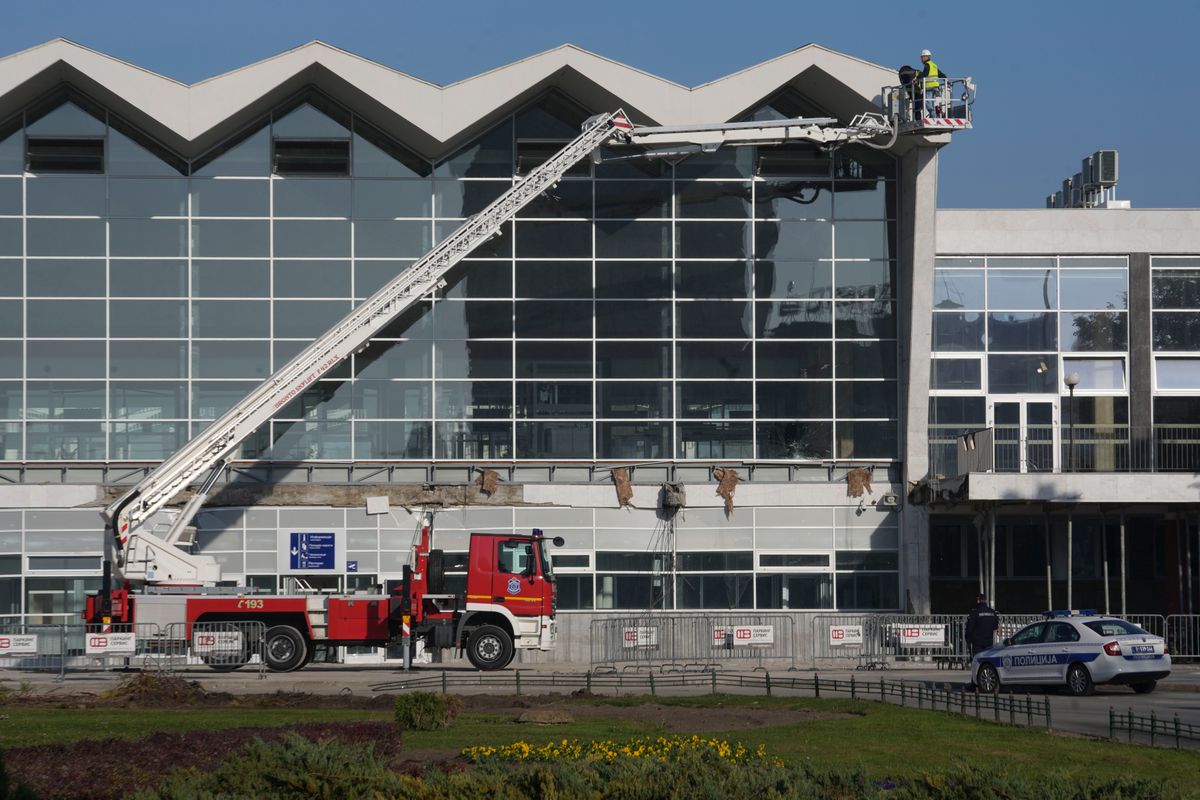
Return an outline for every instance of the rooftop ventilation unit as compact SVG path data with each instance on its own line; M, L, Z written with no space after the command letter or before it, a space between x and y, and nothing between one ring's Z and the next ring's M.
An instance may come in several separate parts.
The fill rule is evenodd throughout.
M1091 156L1093 165L1093 172L1096 184L1102 187L1111 187L1116 185L1118 181L1118 152L1114 150L1099 150Z

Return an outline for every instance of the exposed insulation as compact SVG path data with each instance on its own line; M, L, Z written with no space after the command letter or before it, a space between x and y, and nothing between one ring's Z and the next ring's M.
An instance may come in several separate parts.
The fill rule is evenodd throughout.
M629 505L633 495L633 490L631 485L629 473L627 468L622 467L611 470L611 477L616 490L617 498L619 505L623 507Z
M724 498L726 515L731 515L733 511L733 499L737 484L740 479L736 470L729 468L714 468L713 475L718 482L716 494Z
M686 491L684 483L664 483L661 490L662 506L664 511L673 514L686 506Z
M484 494L490 497L496 492L501 479L499 473L491 469L482 469L475 480L475 484L480 487L480 491Z
M847 497L858 498L863 496L864 492L874 495L871 484L872 472L869 468L856 468L848 471L846 476L847 486Z

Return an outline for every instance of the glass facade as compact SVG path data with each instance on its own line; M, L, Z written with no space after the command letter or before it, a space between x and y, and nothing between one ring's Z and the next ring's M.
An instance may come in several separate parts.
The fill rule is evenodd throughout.
M1070 421L1071 408L1063 376L1079 374L1074 410L1081 436L1095 436L1107 441L1128 434L1129 268L1126 256L1055 256L1021 257L938 257L934 272L930 417L931 456L934 472L944 472L955 464L955 435L991 426L997 430L997 469L1043 472L1055 468L1057 427Z
M443 295L406 313L362 351L296 399L242 445L240 457L283 461L357 460L898 459L895 163L873 150L788 147L737 149L683 159L581 163L451 274ZM461 150L436 164L421 158L315 92L278 109L233 139L190 161L178 158L79 95L60 96L35 105L0 130L0 458L12 461L156 461L171 453L346 313L576 134L589 112L556 92L502 120ZM792 99L783 94L753 113L777 117Z

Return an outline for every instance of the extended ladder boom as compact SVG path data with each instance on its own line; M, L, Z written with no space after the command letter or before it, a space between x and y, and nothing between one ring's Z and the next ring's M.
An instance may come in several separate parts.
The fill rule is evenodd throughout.
M237 446L290 401L349 356L359 351L400 313L444 285L445 274L480 245L492 237L527 204L557 183L571 167L609 143L631 144L651 148L640 155L663 156L715 150L722 145L773 144L802 140L831 145L895 134L887 120L876 114L859 115L848 127L833 127L834 119L805 119L667 127L634 127L623 111L595 116L585 122L582 133L442 242L350 313L104 510L104 518L119 554L118 565L125 580L163 584L211 584L220 579L218 564L209 556L188 554L175 546ZM155 536L146 529L148 519L207 472L208 476L163 537Z

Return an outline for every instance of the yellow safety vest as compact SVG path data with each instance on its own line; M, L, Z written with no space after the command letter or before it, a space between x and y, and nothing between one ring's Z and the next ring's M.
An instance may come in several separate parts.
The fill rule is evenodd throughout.
M924 87L926 90L939 88L940 84L939 80L940 72L935 62L931 61L928 62L929 71L924 83Z

